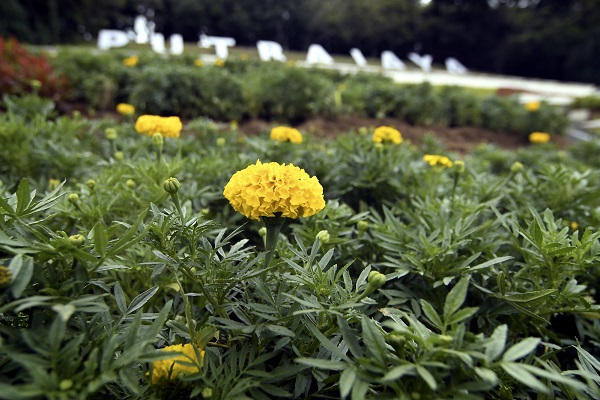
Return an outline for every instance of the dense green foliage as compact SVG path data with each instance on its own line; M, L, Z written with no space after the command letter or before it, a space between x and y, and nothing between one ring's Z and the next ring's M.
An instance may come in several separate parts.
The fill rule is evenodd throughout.
M42 44L65 43L95 38L99 29L126 29L132 27L133 18L140 13L155 21L158 32L166 34L179 33L189 42L197 43L199 33L236 38L237 45L254 46L258 40L276 40L288 50L305 51L311 43L319 43L333 54L347 54L351 48L358 47L367 56L378 58L383 50L391 50L404 60L411 51L433 55L435 64L443 64L445 57L455 57L472 70L543 78L600 83L599 36L600 3L595 0L432 0L424 7L419 0L306 0L302 1L286 0L130 0L64 1L5 0L0 3L0 36L14 35L24 42Z
M450 154L431 137L419 148L405 141L399 145L374 144L367 129L356 129L333 140L317 140L306 134L302 144L272 142L265 131L253 137L201 117L187 122L180 139L166 139L159 159L150 138L134 132L133 121L54 116L52 102L31 95L5 102L6 112L0 115L0 262L12 276L0 275L0 399L179 399L188 398L233 399L305 398L400 399L431 398L490 399L537 398L591 399L600 396L600 363L597 359L600 331L597 289L600 282L600 171L590 165L597 161L598 142L578 143L560 152L552 142L509 152L484 144L468 155ZM320 179L328 206L313 217L289 221L282 229L272 263L266 267L261 224L235 213L221 194L231 174L257 161L292 162ZM201 372L172 383L150 385L151 362L170 356L156 348L190 341L206 349ZM424 153L445 154L455 161L453 168L433 168L423 161ZM162 183L171 176L182 182L176 196L169 196ZM116 139L106 139L105 129L116 129ZM455 122L474 118L462 110Z

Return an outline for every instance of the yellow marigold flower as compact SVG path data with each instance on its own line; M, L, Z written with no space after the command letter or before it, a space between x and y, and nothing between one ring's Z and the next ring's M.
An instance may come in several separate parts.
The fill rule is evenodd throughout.
M204 66L204 62L202 60L198 59L197 58L194 62L194 65L198 67L202 67Z
M576 230L580 227L579 226L577 222L576 221L572 221L570 224L571 229Z
M137 132L151 137L156 133L160 133L165 137L174 138L178 138L182 129L182 123L179 117L174 116L168 117L164 117L152 115L142 115L136 120L135 128Z
M235 173L225 187L223 193L235 210L251 219L258 220L262 217L275 217L278 212L283 217L294 218L311 216L322 210L325 206L323 194L323 188L316 177L311 177L302 169L292 164L280 164L273 162L262 164L259 159L257 163Z
M532 101L525 103L525 105L524 106L527 111L532 112L538 111L541 105L540 101Z
M372 140L376 143L383 143L390 142L396 144L400 144L403 140L400 132L396 129L392 127L386 126L381 126L376 128L373 134Z
M152 375L151 380L154 385L163 380L168 380L173 381L181 373L180 375L196 373L200 372L200 368L203 364L204 350L198 349L200 358L197 358L194 345L188 343L184 345L175 345L167 346L161 350L180 353L181 355L166 359L157 360L152 363Z
M225 65L225 61L219 58L215 60L215 66L219 67L223 67Z
M10 269L6 266L2 265L0 267L0 289L4 289L8 287L9 287L12 282L12 273Z
M137 56L132 56L125 58L123 61L123 65L124 65L128 67L134 67L138 64L139 60L139 57Z
M539 144L541 144L546 143L550 141L550 134L541 132L534 132L529 135L529 139L530 143Z
M285 142L289 141L289 142L298 144L303 142L303 138L302 133L298 130L294 128L282 126L272 128L270 135L270 139L281 142Z
M116 110L119 114L127 116L132 115L135 113L135 108L133 105L125 103L120 103L116 105Z
M423 157L423 161L427 162L430 166L434 167L439 166L447 168L451 168L453 165L453 163L448 157L439 155L432 155L428 154Z

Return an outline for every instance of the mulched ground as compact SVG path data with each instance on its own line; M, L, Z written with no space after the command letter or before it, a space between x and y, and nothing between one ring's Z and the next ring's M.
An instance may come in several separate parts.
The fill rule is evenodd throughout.
M424 135L428 133L434 133L449 151L461 154L466 154L475 146L481 143L491 143L505 149L515 149L529 145L527 138L511 133L493 132L480 128L467 126L453 128L437 125L425 126L413 126L402 120L392 118L372 119L355 116L341 116L334 119L329 119L321 117L316 117L294 126L302 132L307 133L319 138L334 137L341 134L345 134L361 127L375 127L384 125L393 127L399 130L404 138L417 145L421 144ZM269 131L271 127L276 126L278 123L261 120L240 121L239 129L246 134L257 134ZM562 148L566 143L566 139L554 137L553 140Z

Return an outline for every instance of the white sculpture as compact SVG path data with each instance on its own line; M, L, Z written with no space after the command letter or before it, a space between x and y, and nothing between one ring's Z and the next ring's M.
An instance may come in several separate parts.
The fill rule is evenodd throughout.
M350 51L350 55L351 55L354 61L359 67L363 67L367 65L367 62L363 54L360 49L356 48L352 48Z
M461 63L456 59L451 57L450 57L445 60L446 70L450 73L460 74L464 74L468 73L468 69Z
M382 52L381 57L382 67L385 69L405 69L406 67L404 63L392 52L387 50Z
M178 34L174 34L170 36L170 41L169 39L170 45L169 44L170 49L170 53L175 55L179 55L183 54L184 48L184 43L182 35Z
M274 41L270 41L262 40L257 42L257 48L261 61L268 61L273 60L283 62L287 60L286 56L283 53L283 49L281 45Z
M116 47L122 47L128 44L129 40L128 36L125 32L120 30L115 30L103 29L98 32L98 42L97 44L99 49L104 50Z
M325 64L330 65L334 63L334 61L330 54L319 44L310 44L307 55L306 62L310 64Z
M413 53L409 53L408 57L411 61L417 65L425 72L431 72L432 56L427 54L422 56L416 53L412 52Z
M236 42L234 38L226 37L208 36L204 34L201 34L198 44L199 47L206 48L213 46L215 47L216 56L220 59L225 60L228 58L228 47L232 47L235 46Z

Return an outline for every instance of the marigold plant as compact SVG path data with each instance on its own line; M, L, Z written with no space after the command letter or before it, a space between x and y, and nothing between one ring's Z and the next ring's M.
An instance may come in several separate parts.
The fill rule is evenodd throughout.
M152 115L142 115L136 120L135 128L137 132L149 136L151 136L156 133L160 133L165 137L174 138L178 138L182 129L182 123L179 117L175 116L168 117L164 117Z
M541 102L539 101L532 101L525 103L525 105L524 106L527 111L534 112L539 110L541 105Z
M386 143L388 142L396 144L400 144L403 140L400 132L396 129L392 127L386 126L381 126L376 128L373 134L372 140L376 143Z
M152 363L152 375L151 380L153 385L163 381L173 381L179 375L196 373L200 372L200 368L203 364L204 350L198 349L190 343L183 345L183 344L167 346L161 350L180 353L180 355L170 358L158 360ZM196 348L201 356L197 359Z
M539 144L541 144L549 142L551 137L550 134L541 132L534 132L529 135L529 139L530 143Z
M259 159L257 163L235 173L225 187L223 193L235 210L251 219L258 220L262 217L274 217L278 213L282 217L292 218L307 217L315 214L325 207L325 203L323 195L323 188L316 177L311 177L302 169L292 164L280 164L273 162L262 164Z
M133 105L125 103L120 103L116 105L116 110L119 114L127 116L133 115L135 112L135 108Z
M427 162L430 166L434 167L439 166L447 168L451 168L453 165L453 163L448 157L439 155L432 155L428 154L423 157L423 161Z
M123 65L124 65L128 67L135 67L138 63L139 61L139 57L137 56L131 56L124 59L123 60Z
M298 130L294 128L283 126L273 127L270 133L270 139L275 141L296 143L298 144L303 142L303 138L302 133Z

